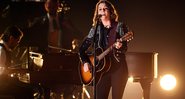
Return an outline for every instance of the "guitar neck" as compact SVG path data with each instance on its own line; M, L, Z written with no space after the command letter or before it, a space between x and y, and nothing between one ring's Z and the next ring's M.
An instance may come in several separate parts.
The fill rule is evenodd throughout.
M102 60L111 50L112 52L112 50L114 46L114 44L112 45L108 48L102 53L98 56L97 55L98 60Z
M119 40L117 41L108 48L103 52L99 55L97 57L98 60L100 60L104 58L111 50L112 52L113 47L115 47L116 42L122 42L132 38L133 37L133 33L131 32L129 33L128 33L120 38L121 39L117 39Z

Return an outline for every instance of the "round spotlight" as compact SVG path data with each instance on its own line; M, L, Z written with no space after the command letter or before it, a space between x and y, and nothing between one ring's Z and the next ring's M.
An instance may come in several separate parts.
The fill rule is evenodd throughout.
M169 90L167 91L174 89L176 85L176 80L175 76L174 76L170 74L167 74L163 76L160 80L160 86L165 90Z

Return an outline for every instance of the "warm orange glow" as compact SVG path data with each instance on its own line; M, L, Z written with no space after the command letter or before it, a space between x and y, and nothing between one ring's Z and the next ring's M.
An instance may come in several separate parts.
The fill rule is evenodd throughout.
M176 80L175 76L174 76L170 74L167 74L163 76L160 80L160 86L165 90L169 90L167 91L174 89L176 85Z

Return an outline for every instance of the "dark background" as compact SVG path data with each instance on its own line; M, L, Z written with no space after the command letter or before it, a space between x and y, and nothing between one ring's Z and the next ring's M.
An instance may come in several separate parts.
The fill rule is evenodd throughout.
M127 23L131 30L134 31L134 39L129 43L129 47L128 51L133 52L155 52L159 53L158 58L159 56L158 63L159 61L158 68L158 77L168 73L175 75L177 79L177 86L175 91L163 93L160 91L161 89L156 87L155 93L151 93L154 97L151 99L185 99L184 90L185 59L184 61L185 53L185 10L185 2L178 0L110 0L115 6L120 16L120 21ZM11 24L17 24L24 28L28 25L27 22L36 16L40 16L44 13L43 6L43 2L25 2L19 3L15 2L11 3L4 0L0 0L0 16L1 14L0 23L0 34L4 31L5 27ZM80 36L85 38L90 28L92 23L92 19L95 5L98 0L66 0L66 5L71 8L65 14L72 22L77 29L81 32ZM4 10L7 6L10 7L8 10Z

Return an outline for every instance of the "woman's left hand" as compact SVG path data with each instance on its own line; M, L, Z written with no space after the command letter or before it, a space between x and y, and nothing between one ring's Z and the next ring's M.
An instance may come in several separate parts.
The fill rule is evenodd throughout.
M115 48L118 49L122 47L122 43L118 40L117 41L115 44Z

